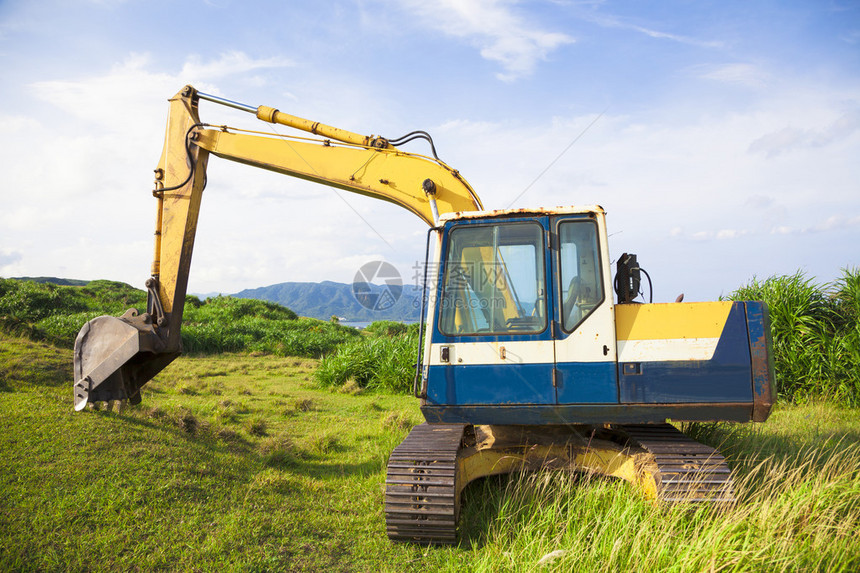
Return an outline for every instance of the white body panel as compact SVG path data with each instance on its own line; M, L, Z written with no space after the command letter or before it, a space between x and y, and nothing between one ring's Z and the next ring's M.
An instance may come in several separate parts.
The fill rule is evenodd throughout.
M451 364L464 366L471 365L526 364L553 364L553 341L530 341L498 342L488 341L486 342L462 342L451 344L431 344L430 358L430 365L434 366L446 364ZM444 346L449 349L449 362L441 362L441 350Z
M618 341L618 362L674 361L689 361L693 360L704 361L712 359L720 338L681 338L677 339L663 339Z

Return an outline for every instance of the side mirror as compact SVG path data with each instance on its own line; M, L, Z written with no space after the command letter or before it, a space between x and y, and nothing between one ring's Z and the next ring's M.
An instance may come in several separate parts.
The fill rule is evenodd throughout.
M631 303L639 294L641 278L641 274L636 255L624 253L618 260L616 266L615 290L618 298L618 304Z

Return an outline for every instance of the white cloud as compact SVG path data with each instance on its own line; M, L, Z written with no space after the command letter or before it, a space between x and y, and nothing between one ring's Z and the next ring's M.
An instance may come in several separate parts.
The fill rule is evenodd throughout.
M695 66L691 72L693 76L722 83L733 84L751 88L759 89L767 86L769 81L769 74L756 65L745 63L730 63L732 64L710 65Z
M724 46L724 42L712 40L705 40L683 35L666 32L625 21L613 15L604 13L590 12L579 15L585 20L606 28L622 29L631 30L655 39L666 40L688 45L707 48L720 48Z
M35 82L30 86L36 97L90 123L97 123L106 128L133 134L132 126L139 128L143 118L152 119L155 128L160 131L163 126L166 99L179 90L183 85L190 84L203 91L219 93L217 82L231 76L238 76L265 69L277 69L292 65L291 61L285 58L277 57L254 59L241 52L228 52L215 59L204 61L197 56L190 56L178 73L152 72L153 63L151 54L141 53L131 54L105 74L73 80L55 80ZM250 76L257 84L261 81L259 77ZM132 124L128 118L137 120Z
M8 272L8 271L13 269L15 264L19 262L23 257L21 252L11 248L5 247L0 247L0 276L10 276L14 273Z
M182 67L179 77L188 78L190 83L200 80L211 81L233 75L246 73L257 70L290 67L296 65L292 60L281 57L274 57L259 59L252 58L242 52L236 51L223 53L217 60L204 61L198 56L191 56ZM255 81L261 81L258 77Z
M724 43L717 41L707 41L680 35L662 32L635 25L624 26L656 39L666 39L680 43L702 47L715 48L722 47Z
M751 143L749 149L751 153L761 153L769 157L774 157L778 155L802 148L824 147L849 138L860 131L860 107L853 110L843 113L826 125L802 128L787 126L759 137ZM796 119L787 117L790 121L805 120L803 115Z
M32 130L40 126L39 122L33 118L24 116L0 116L0 133L3 133L7 137L15 136Z
M803 235L823 233L834 231L842 231L860 227L860 216L849 217L838 215L834 215L811 225L801 226L797 227L785 226L779 226L771 229L771 234L782 235Z
M845 42L852 45L860 43L860 30L854 30L841 36L840 39Z
M746 230L728 229L723 229L716 232L716 239L734 239L742 237L750 233Z
M497 78L504 81L512 81L531 73L538 62L544 59L553 51L563 45L573 43L575 39L566 34L543 29L519 15L511 8L514 3L508 0L443 0L439 2L427 2L423 0L407 0L401 4L419 17L425 26L436 29L448 35L466 39L478 47L483 58L501 64L505 72L497 74Z

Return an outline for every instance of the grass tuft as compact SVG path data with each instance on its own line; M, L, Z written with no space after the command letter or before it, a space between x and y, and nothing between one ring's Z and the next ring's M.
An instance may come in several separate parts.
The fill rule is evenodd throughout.
M248 431L250 435L259 437L266 436L268 432L268 423L266 419L262 418L254 418L248 422Z
M341 393L352 395L356 395L362 392L362 389L354 379L350 378L337 390Z
M311 434L304 440L302 444L305 450L311 453L319 456L324 455L337 450L342 447L339 437L335 432L329 430L325 430L320 432Z
M258 449L264 460L264 463L268 466L277 467L294 465L298 459L297 449L291 437L284 434L280 434L266 439L260 442Z
M291 409L295 412L308 412L313 410L315 406L313 400L308 398L295 398L292 402Z
M183 431L192 435L196 433L199 425L197 418L189 410L180 409L174 419L177 426Z
M404 430L410 429L416 425L416 424L409 415L402 412L390 412L383 418L382 423L383 427L391 429Z
M245 442L240 433L228 428L221 427L216 430L216 435L219 439L227 442L238 443Z

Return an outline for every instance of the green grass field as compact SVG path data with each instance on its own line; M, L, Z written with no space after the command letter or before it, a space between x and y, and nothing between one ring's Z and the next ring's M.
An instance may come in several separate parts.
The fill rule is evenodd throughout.
M697 438L723 448L737 474L742 503L723 513L657 507L642 499L626 484L594 477L546 474L491 478L471 484L464 493L460 546L433 548L394 544L385 537L383 510L384 473L388 454L421 418L414 398L360 390L355 384L332 390L320 388L314 378L316 359L244 354L180 358L144 389L144 404L121 413L98 411L74 413L71 406L71 352L0 333L0 488L0 571L438 571L858 571L860 563L860 411L825 404L781 405L764 425L701 425L689 429Z

